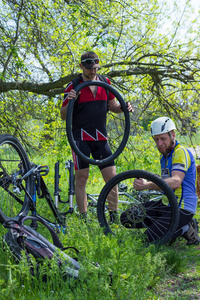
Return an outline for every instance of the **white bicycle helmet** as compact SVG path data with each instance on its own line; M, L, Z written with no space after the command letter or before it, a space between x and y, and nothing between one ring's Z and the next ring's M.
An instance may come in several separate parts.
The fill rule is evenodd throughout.
M176 129L176 127L173 121L168 117L161 117L159 118L158 118L151 123L151 135L153 136L169 132L172 130Z

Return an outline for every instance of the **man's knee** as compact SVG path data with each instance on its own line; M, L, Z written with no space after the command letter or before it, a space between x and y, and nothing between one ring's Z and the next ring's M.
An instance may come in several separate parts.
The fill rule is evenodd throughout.
M116 167L114 166L110 166L101 170L102 175L106 183L108 181L116 175Z
M85 186L87 182L89 174L89 171L86 169L81 170L75 171L75 181L76 185L83 186Z

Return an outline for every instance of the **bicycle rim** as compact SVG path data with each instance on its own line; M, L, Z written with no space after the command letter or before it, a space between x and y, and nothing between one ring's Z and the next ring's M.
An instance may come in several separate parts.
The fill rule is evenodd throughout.
M123 150L127 142L129 136L130 128L130 118L129 113L126 107L126 103L118 92L113 87L108 84L104 82L98 81L88 81L82 83L75 88L76 93L78 94L80 90L86 87L91 85L100 86L110 91L116 98L116 99L120 104L123 112L120 114L115 114L109 113L107 116L107 125L108 142L110 146L112 153L109 157L97 160L93 158L88 157L83 154L76 145L73 137L72 128L72 119L75 101L75 98L69 101L66 118L66 130L69 143L71 147L77 156L87 163L100 166L111 162L117 158Z
M27 215L29 210L30 204L28 197L22 187L23 187L27 190L30 195L31 191L31 176L29 176L24 180L22 180L22 176L31 168L29 160L27 155L23 147L20 143L15 137L10 135L5 134L0 136L0 220L2 223L8 219L15 217L19 215Z
M99 196L97 210L98 219L101 227L104 227L105 234L113 234L121 239L121 238L131 235L133 239L139 239L148 243L165 244L170 241L178 224L179 218L179 207L173 190L160 178L158 176L146 171L138 170L133 170L120 173L106 183ZM161 191L153 191L145 190L141 192L136 191L133 187L133 183L135 178L142 178L153 182L158 185ZM108 207L110 211L118 211L114 215L114 219L110 217L110 214L106 213Z

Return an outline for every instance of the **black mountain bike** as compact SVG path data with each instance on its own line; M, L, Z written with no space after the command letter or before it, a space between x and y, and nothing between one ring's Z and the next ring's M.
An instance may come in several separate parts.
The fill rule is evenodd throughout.
M65 168L68 174L68 197L63 201L60 196L59 181L59 162L56 162L55 167L54 192L54 200L51 195L44 180L44 176L48 174L49 170L48 166L46 166L31 164L24 148L17 138L11 135L4 134L0 136L0 222L3 223L9 219L13 218L17 219L21 216L25 216L29 214L34 216L38 214L37 207L37 202L45 200L48 205L49 209L45 205L45 209L42 213L39 211L41 218L56 229L65 228L67 223L67 215L73 213L74 210L78 211L77 207L73 205L75 179L74 181L74 165L71 160L65 161ZM94 211L97 205L98 194L88 194L88 209ZM36 228L37 224L33 222L31 226ZM45 214L45 218L41 216Z

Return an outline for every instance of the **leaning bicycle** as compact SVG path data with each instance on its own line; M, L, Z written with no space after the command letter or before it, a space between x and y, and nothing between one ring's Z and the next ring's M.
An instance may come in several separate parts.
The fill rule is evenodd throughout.
M105 234L113 234L119 237L131 235L133 239L141 239L148 243L165 244L169 242L172 237L174 232L177 227L179 219L179 209L175 194L168 184L158 176L147 171L139 170L131 170L119 174L106 183L101 192L98 201L97 213L100 224L104 229ZM156 184L159 188L159 190L150 190L138 191L134 189L133 181L137 178L142 178ZM112 211L113 207L117 208L117 213L118 217L112 222L108 213L109 207Z
M30 215L35 216L39 213L41 218L50 225L56 229L65 228L67 224L67 216L75 211L78 212L77 208L74 204L75 185L74 172L74 165L71 160L65 161L65 167L68 183L68 192L65 193L64 199L61 199L60 193L59 180L60 176L59 171L59 162L55 162L54 193L53 197L51 192L50 192L44 179L49 172L48 166L44 165L38 165L31 163L25 150L21 143L12 135L5 134L0 136L0 222L3 223L9 219L13 218L17 219L22 216ZM88 211L96 211L98 194L88 194ZM36 224L32 224L32 228L38 225ZM39 211L38 208L38 204L41 204Z

